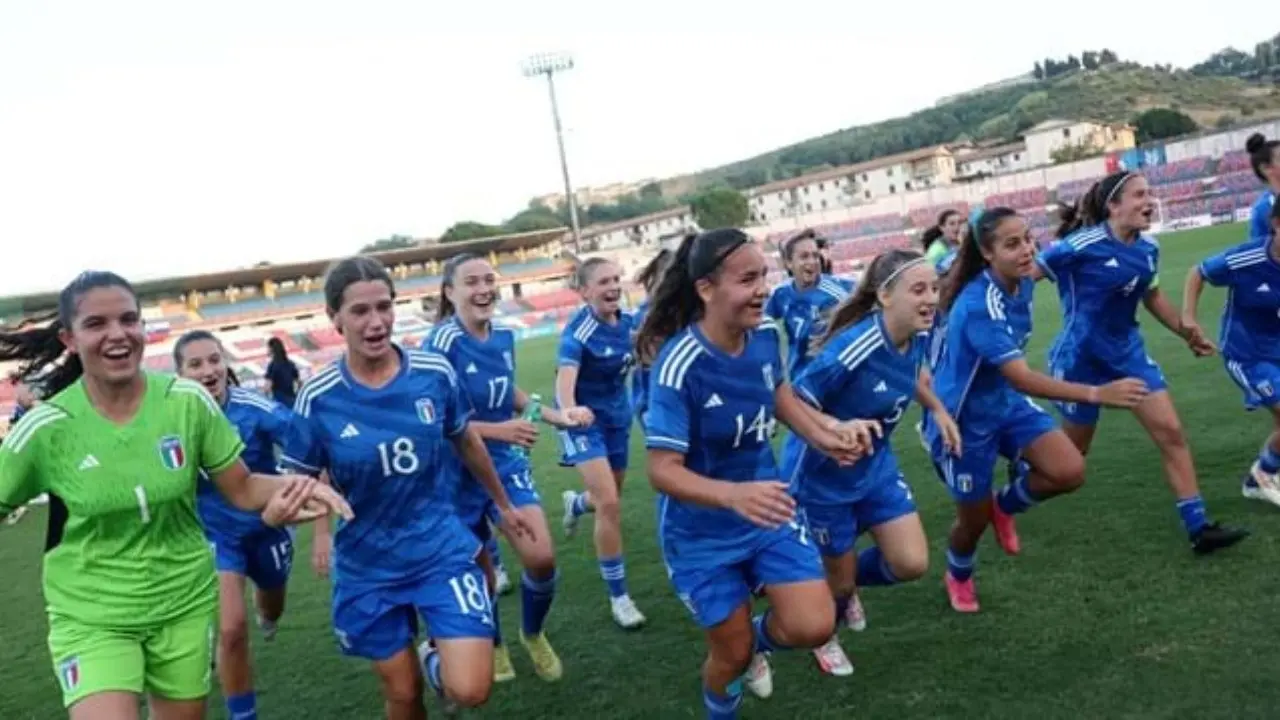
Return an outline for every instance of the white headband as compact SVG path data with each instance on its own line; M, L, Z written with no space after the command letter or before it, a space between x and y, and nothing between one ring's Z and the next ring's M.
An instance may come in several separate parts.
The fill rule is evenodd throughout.
M879 285L877 291L884 291L902 274L907 270L913 267L927 262L926 257L918 257L901 265L895 270L883 281Z

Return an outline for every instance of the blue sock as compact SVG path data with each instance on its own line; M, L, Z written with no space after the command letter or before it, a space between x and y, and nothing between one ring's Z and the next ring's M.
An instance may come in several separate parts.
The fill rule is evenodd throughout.
M426 679L433 690L438 694L444 693L442 689L440 657L438 652L431 652L426 658L424 672Z
M584 492L580 492L575 495L571 508L573 516L578 517L592 512L593 508L587 504L587 494Z
M498 596L496 593L491 596L491 613L493 621L493 631L494 647L500 647L503 643L501 629L500 613L498 605Z
M878 546L873 546L859 554L856 573L856 583L860 587L882 586L896 584L898 580L891 571Z
M525 636L532 638L542 633L545 621L554 600L558 573L549 578L542 580L536 580L530 577L526 571L522 575L521 583L522 605L522 629Z
M967 555L959 553L948 547L947 554L947 563L948 571L955 580L962 582L971 578L974 572L976 563L976 552Z
M1177 508L1185 528L1189 535L1196 535L1208 522L1207 511L1203 500L1199 494L1190 498L1184 499L1177 502Z
M771 614L771 610L765 610L762 614L754 617L752 621L755 633L755 652L759 653L766 652L771 652L788 649L786 646L769 637L767 628L768 624L768 619Z
M1030 489L1028 485L1029 475L1020 473L1014 480L1004 486L999 492L996 499L1001 511L1008 515L1016 515L1026 511L1040 502L1041 498Z
M620 555L612 558L603 558L599 560L599 566L602 577L605 581L611 598L619 598L627 595L625 572L623 557Z
M486 543L485 548L491 560L495 573L499 572L503 567L497 535L496 531L490 533L490 537Z
M1258 456L1258 463L1261 470L1269 474L1275 474L1280 473L1280 454L1273 449L1269 438L1261 450Z
M226 707L229 720L257 720L256 707L256 697L255 692L251 691L244 694L225 698Z
M735 681L726 688L724 695L703 686L703 698L708 720L738 720L738 710L742 701L741 682Z

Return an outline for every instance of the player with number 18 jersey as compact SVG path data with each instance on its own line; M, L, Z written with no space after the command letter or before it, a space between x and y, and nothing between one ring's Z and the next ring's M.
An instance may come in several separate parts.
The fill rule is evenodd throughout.
M400 373L380 389L363 385L351 374L344 357L309 380L298 395L295 408L296 421L282 458L283 464L315 475L324 470L353 508L354 520L340 523L333 538L333 624L344 652L376 661L385 660L410 646L417 626L415 615L422 614L437 639L492 637L492 612L482 572L475 561L480 543L457 516L453 507L450 440L465 431L471 410L451 365L439 354L408 351L395 347L400 356Z

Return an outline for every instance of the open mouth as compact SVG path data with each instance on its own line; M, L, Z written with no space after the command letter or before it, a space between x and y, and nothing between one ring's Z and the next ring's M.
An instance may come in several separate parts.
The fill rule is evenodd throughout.
M613 290L605 293L602 297L604 302L615 303L619 301L621 297L621 290Z
M492 306L496 298L493 293L484 293L482 294L478 294L472 297L471 304L474 307L483 309Z
M216 377L209 377L211 378L206 378L201 381L203 386L212 394L216 392L219 383Z
M363 339L366 345L377 347L385 343L389 340L389 333L377 333L379 334L366 335Z
M118 346L105 349L102 356L108 360L119 361L128 359L132 353L131 349L127 346Z

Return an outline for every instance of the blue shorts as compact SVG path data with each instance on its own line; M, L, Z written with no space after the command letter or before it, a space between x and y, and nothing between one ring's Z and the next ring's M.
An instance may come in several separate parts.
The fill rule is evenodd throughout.
M333 627L344 654L379 661L385 660L410 647L417 634L419 615L425 621L431 637L441 639L474 638L492 638L494 634L493 610L484 574L473 558L460 559L442 564L414 581L397 584L364 585L339 580L334 583L332 615Z
M1167 383L1160 367L1146 352L1142 344L1138 343L1125 359L1118 364L1103 363L1084 351L1077 349L1066 349L1050 353L1049 368L1054 377L1064 381L1090 385L1102 385L1129 377L1141 379L1152 393L1167 389ZM1063 418L1075 425L1092 426L1097 424L1100 414L1100 405L1054 401Z
M249 578L258 589L273 590L286 586L292 565L294 549L293 534L289 529L266 527L243 537L220 533L206 526L206 534L215 557L215 564L218 572L234 573Z
M500 524L500 516L496 505L480 487L479 491L483 497L483 501L468 503L465 509L459 507L459 517L483 545L492 538L494 527ZM514 507L540 506L541 502L529 466L525 464L517 472L501 474L504 487Z
M916 512L913 495L901 472L895 471L892 476L881 479L862 499L850 504L806 504L802 507L804 519L821 555L828 557L840 557L851 551L858 536L875 527Z
M1225 365L1229 376L1244 392L1246 408L1251 411L1263 406L1274 409L1280 404L1280 395L1276 394L1280 386L1280 365L1266 361L1248 362L1235 361L1224 357Z
M983 501L992 494L995 465L1000 456L1014 463L1024 450L1045 434L1058 430L1058 424L1052 416L1028 398L1024 403L1015 403L996 430L991 434L976 435L965 432L965 425L961 423L962 454L958 458L946 452L936 432L930 433L931 441L930 454L940 478L948 487L955 502L959 504L970 504Z
M561 464L567 466L575 466L599 458L607 458L611 469L615 471L625 470L628 464L630 441L630 425L622 427L603 427L597 423L586 428L564 430L560 431L563 453Z
M687 561L673 566L670 556L664 555L670 580L677 594L703 629L710 629L723 623L739 608L765 587L826 579L818 551L807 535L807 528L799 521L771 533L768 540L748 559L734 564L693 567Z

